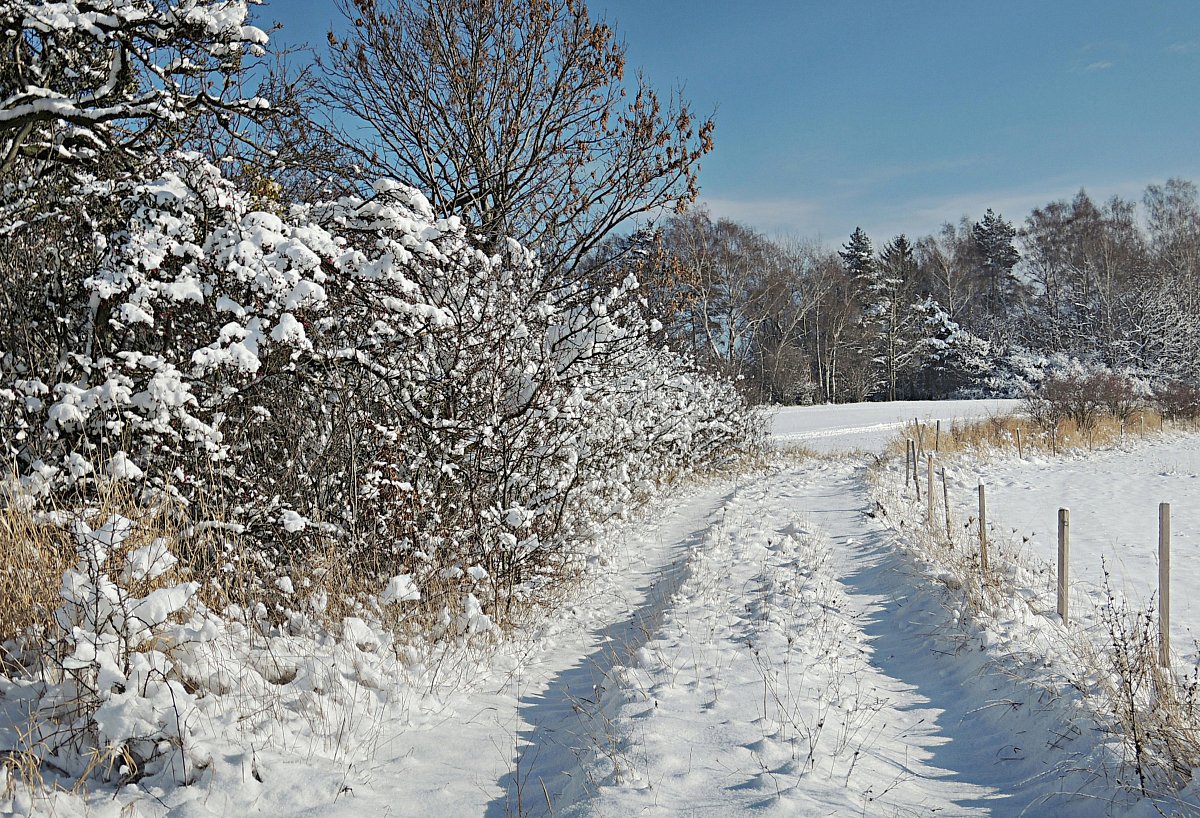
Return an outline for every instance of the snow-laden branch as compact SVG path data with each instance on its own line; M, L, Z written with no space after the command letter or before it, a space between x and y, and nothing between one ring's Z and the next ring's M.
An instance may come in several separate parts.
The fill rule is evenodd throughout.
M9 0L0 7L0 45L10 66L0 90L0 172L9 170L21 155L45 161L76 161L93 157L99 149L121 145L129 133L156 121L174 122L199 108L251 113L261 108L260 100L244 98L233 89L230 77L246 56L262 55L268 36L247 22L247 0ZM71 130L62 123L86 129L92 138L80 141L70 139Z

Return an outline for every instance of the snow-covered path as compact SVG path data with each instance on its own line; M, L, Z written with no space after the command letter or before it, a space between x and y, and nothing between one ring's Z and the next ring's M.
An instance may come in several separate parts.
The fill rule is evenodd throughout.
M656 508L656 516L624 524L592 557L591 579L566 610L557 612L523 643L507 643L487 660L488 669L479 677L464 669L458 689L444 683L439 691L408 707L402 723L385 725L384 751L374 767L396 777L390 783L376 779L371 788L396 789L386 805L387 816L501 816L546 814L547 803L557 804L582 798L575 771L592 746L591 703L608 670L629 661L625 646L638 644L658 627L663 607L677 587L687 555L735 489L735 482L716 482ZM346 816L362 816L363 799L346 805Z
M1097 804L1084 798L1063 799L1091 783L1089 773L1071 773L1073 730L1053 701L1033 701L1028 687L1015 682L955 628L941 597L888 541L889 534L865 514L868 506L861 475L852 464L824 464L760 479L738 491L693 556L689 571L659 630L636 653L636 664L613 673L595 720L608 732L578 776L593 790L554 805L553 814L601 816L646 815L1093 815ZM531 814L552 814L545 804Z

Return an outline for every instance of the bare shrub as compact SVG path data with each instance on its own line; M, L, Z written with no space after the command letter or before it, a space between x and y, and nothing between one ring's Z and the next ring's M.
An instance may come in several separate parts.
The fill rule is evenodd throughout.
M1030 391L1024 398L1024 411L1034 425L1045 434L1053 434L1064 419L1064 407L1060 404L1050 400L1043 393Z
M1181 679L1159 663L1159 635L1155 601L1151 600L1145 607L1135 608L1114 593L1106 568L1103 586L1105 598L1100 608L1100 617L1107 644L1090 658L1102 671L1099 675L1105 710L1116 719L1124 739L1127 764L1136 772L1138 789L1145 797L1177 792L1189 782L1194 769L1200 766L1200 683L1196 677Z
M1193 421L1200 417L1200 387L1193 383L1180 380L1173 380L1160 385L1154 389L1153 400L1163 415L1172 420L1182 420Z
M1139 407L1141 401L1130 379L1112 371L1091 376L1088 380L1094 395L1108 413L1122 423L1126 423Z
M1070 420L1079 432L1090 435L1101 416L1109 415L1124 423L1138 410L1140 401L1133 384L1128 378L1110 371L1053 375L1044 380L1038 390L1025 396L1025 408L1032 421L1046 433L1055 433L1059 424Z
M1091 429L1104 405L1097 394L1091 376L1081 375L1050 376L1043 382L1036 396L1026 400L1031 416L1042 422L1059 422L1066 419L1071 419L1082 432Z

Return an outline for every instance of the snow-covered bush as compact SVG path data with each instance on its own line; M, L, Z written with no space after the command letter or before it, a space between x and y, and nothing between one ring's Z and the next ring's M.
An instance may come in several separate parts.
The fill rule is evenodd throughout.
M375 594L393 576L412 575L424 594L421 605L443 620L474 594L495 612L526 582L558 574L572 555L565 544L629 501L636 487L728 456L753 442L755 423L728 383L697 372L678 356L651 348L632 279L602 291L552 285L531 253L510 241L498 255L486 254L457 219L437 219L420 193L395 183L379 183L372 195L301 207L282 214L253 211L248 197L198 156L181 154L165 164L157 180L94 184L75 191L81 202L110 208L109 230L91 235L93 250L51 270L48 302L5 310L9 328L0 366L4 441L23 492L62 499L87 497L105 480L127 481L150 495L169 494L189 507L192 523L212 523L212 516L253 543L257 569L273 589L275 572L313 571L313 558L364 579ZM195 547L186 556L219 565L212 549Z
M545 594L581 563L579 539L677 473L722 463L756 444L760 425L731 385L652 343L635 282L559 284L521 245L475 237L457 217L436 215L420 192L390 181L337 201L291 204L250 195L199 153L153 150L159 136L174 144L197 144L195 111L246 114L257 106L231 92L237 66L264 41L238 0L106 0L85 4L17 0L0 13L21 65L46 65L45 104L21 107L36 88L8 88L0 112L0 408L0 507L24 521L2 533L0 556L29 554L42 528L53 528L52 553L35 568L64 578L60 591L39 583L19 615L0 617L0 727L0 789L13 768L125 783L177 784L224 760L225 747L280 711L326 714L326 695L355 719L370 714L397 673L425 673L415 644L396 642L396 631L447 642L489 639L511 619L513 603ZM306 738L346 728L335 718L304 725ZM0 572L0 590L17 586L21 571ZM98 512L116 495L120 512ZM47 149L71 162L42 161Z
M28 514L29 527L67 535L75 562L63 572L53 618L0 646L0 774L21 780L35 793L44 785L68 787L88 781L164 788L194 782L206 771L210 781L248 763L258 777L254 751L279 739L332 744L345 730L377 717L399 678L422 683L429 672L412 646L396 644L377 618L346 617L334 623L314 616L319 606L289 613L286 621L274 625L263 607L228 606L218 613L206 604L197 573L175 554L179 540L161 514L125 507L120 497L110 497L77 513ZM490 625L485 616L468 609L454 625L480 633Z
M165 783L185 782L190 761L185 751L188 726L196 716L196 689L186 686L171 654L174 643L168 632L196 594L198 583L178 581L173 570L178 560L161 537L140 545L127 543L136 525L130 518L113 514L94 529L81 517L70 523L76 549L76 564L63 574L59 607L50 628L40 634L26 633L23 653L40 657L4 684L8 699L22 703L29 719L26 735L3 736L6 751L33 753L39 763L74 776L131 781L147 776L165 776Z
M0 684L5 709L30 717L20 731L0 725L0 748L25 769L120 782L187 783L270 701L295 699L297 707L332 690L364 714L390 674L422 671L415 640L488 640L513 617L513 604L543 596L579 565L593 527L679 472L718 465L755 444L760 425L729 382L706 375L675 354L652 346L632 278L606 289L554 286L529 252L512 242L494 256L482 250L457 219L437 219L419 192L382 182L369 196L266 213L197 155L171 156L153 181L89 182L74 191L82 212L104 211L105 218L73 228L85 253L45 260L44 277L0 300L0 421L9 475L0 488L6 511L29 519L5 536L23 536L43 523L72 526L57 609L32 599L27 622L4 622ZM41 228L14 226L9 236L29 242ZM119 513L95 512L115 495L125 504ZM136 535L141 509L156 521ZM399 643L380 627L414 633ZM20 554L26 543L7 543L1 553Z

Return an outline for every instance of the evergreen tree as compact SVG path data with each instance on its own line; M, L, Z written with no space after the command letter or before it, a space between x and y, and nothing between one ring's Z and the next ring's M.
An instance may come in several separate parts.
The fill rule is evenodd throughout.
M985 283L987 311L993 315L1004 312L1007 307L1015 281L1012 276L1012 270L1021 258L1014 244L1016 231L1013 225L989 208L982 219L972 227L972 236L980 261L980 271Z
M917 360L914 344L918 335L919 323L913 302L913 287L918 269L913 247L905 235L901 234L885 247L881 255L878 275L871 292L873 299L866 309L873 318L877 331L877 359L881 364L886 381L888 400L897 400L899 377Z
M873 246L870 239L861 227L857 227L852 234L847 244L843 245L843 250L839 252L851 280L861 290L868 290L874 287L878 274L878 264L874 254Z
M955 394L967 394L981 386L992 368L991 349L989 342L963 329L935 299L927 298L913 306L920 319L923 336L916 346L924 374L926 397L942 398Z
M913 281L917 270L917 266L913 246L903 233L885 247L881 254L881 283L884 287L894 291L901 289L904 285Z
M879 386L882 376L880 365L878 329L876 325L878 301L877 295L880 284L880 268L870 239L861 227L857 227L839 253L850 284L850 293L857 304L855 324L860 335L856 342L851 344L853 357L863 364L856 368L854 380L859 384L858 393L862 396L874 393Z
M874 255L869 237L858 227L840 254L856 289L856 295L861 307L860 325L863 332L863 350L878 369L875 376L888 400L896 400L900 375L914 361L914 327L919 323L913 309L912 293L918 270L913 246L903 234L890 243L878 258Z

